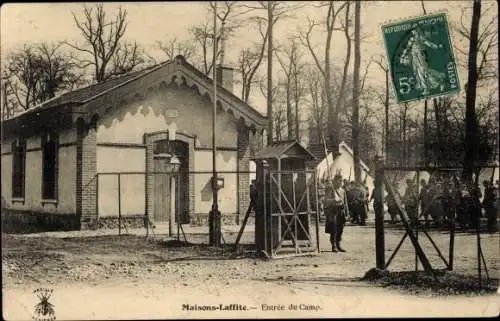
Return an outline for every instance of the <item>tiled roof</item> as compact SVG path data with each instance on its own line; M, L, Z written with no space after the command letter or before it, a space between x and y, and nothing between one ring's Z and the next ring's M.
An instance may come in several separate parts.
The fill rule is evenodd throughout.
M82 104L95 98L100 95L105 93L108 91L149 74L154 71L174 62L175 61L167 61L151 67L146 68L142 70L129 73L113 78L103 82L74 90L48 100L39 105L32 108L10 119L15 119L23 115L36 113L43 110L68 104ZM263 120L267 117L263 115L258 111L244 102L238 97L228 90L220 86L218 89L218 93L228 96L234 101L238 101L238 103L244 105L249 112L257 119ZM178 56L174 59L177 61L181 61L183 66L191 71L200 79L210 85L214 84L211 78L204 74L189 63L182 56Z
M31 113L69 103L83 103L92 98L113 88L126 83L129 81L146 74L159 67L161 65L156 65L142 70L129 73L115 77L100 83L95 84L68 92L62 94L46 101L30 109L25 113Z

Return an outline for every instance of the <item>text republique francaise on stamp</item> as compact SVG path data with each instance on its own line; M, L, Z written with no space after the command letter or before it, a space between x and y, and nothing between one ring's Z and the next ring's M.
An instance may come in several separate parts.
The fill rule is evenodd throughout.
M381 25L386 48L387 58L395 91L397 102L400 103L460 93L460 86L456 63L450 36L446 13L439 13Z

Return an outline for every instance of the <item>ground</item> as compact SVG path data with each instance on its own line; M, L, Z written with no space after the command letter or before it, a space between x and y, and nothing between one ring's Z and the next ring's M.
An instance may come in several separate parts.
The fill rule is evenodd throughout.
M385 287L361 279L367 271L375 266L375 236L373 224L364 227L347 225L342 245L349 251L345 253L331 253L326 233L320 233L320 254L313 256L268 260L258 258L248 245L253 239L253 230L248 230L243 237L243 245L237 253L227 248L218 250L199 244L207 241L206 229L186 229L188 241L199 245L179 246L174 237L157 234L155 240L145 241L144 231L130 230L127 235L118 236L116 231L84 232L58 232L24 235L2 235L3 316L7 319L30 319L38 300L33 291L40 287L54 289L50 301L54 306L57 319L170 318L291 317L391 316L493 316L499 314L500 294L437 296L431 292L424 291L411 295L399 288ZM477 276L476 234L457 233L455 244L454 274L472 277ZM481 241L490 277L498 284L499 261L498 257L499 241L498 234L481 234ZM415 252L407 238L389 267L389 271L411 271L415 269ZM385 238L387 260L404 233L401 229L387 228ZM247 312L234 305L225 311L196 311L183 309L183 304L203 306L239 304L248 308ZM428 241L419 235L424 249L434 268L444 268L444 263ZM447 260L449 233L434 231L430 234ZM230 244L236 239L236 230L225 229L224 238Z

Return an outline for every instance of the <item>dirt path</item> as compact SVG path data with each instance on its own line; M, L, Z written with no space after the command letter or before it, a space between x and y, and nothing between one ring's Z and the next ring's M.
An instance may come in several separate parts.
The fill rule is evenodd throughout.
M43 235L35 236L9 236L3 238L2 268L4 319L23 320L31 319L34 307L38 300L32 291L43 286L55 290L49 301L54 304L57 320L76 319L135 319L168 318L294 317L302 318L315 317L392 316L494 316L499 313L500 295L468 297L463 296L443 297L411 296L392 289L375 287L358 279L374 264L374 234L372 228L346 227L344 243L349 252L334 254L328 251L326 236L322 235L322 253L316 256L267 261L248 257L229 258L216 255L208 248L201 247L173 248L161 243L147 243L142 237L128 236L72 236L59 237ZM457 254L455 260L456 270L462 273L475 273L474 235L459 235L456 242ZM491 275L498 276L498 235L484 236L484 249ZM401 249L391 268L397 270L412 270L414 263L414 251L407 242ZM247 307L246 311L231 310L219 311L205 311L183 310L183 304L204 306L240 304ZM386 239L387 256L402 236L400 232L388 232ZM438 233L434 239L441 247L447 244L447 237ZM439 257L434 255L430 258L436 268L441 263ZM283 306L284 310L272 310L269 306ZM297 308L289 308L292 303Z

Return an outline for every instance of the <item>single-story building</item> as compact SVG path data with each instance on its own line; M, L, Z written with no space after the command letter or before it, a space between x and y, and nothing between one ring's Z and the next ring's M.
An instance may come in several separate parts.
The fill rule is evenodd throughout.
M187 62L181 55L174 60L63 94L2 123L2 200L6 209L2 214L3 219L16 221L20 224L46 224L68 229L85 229L116 225L118 214L128 222L141 225L145 212L155 223L168 222L175 218L174 212L179 212L181 223L206 224L212 201L212 135L213 81ZM232 69L218 67L217 77L221 84L217 89L216 152L217 170L225 172L218 175L224 181L219 193L219 207L225 223L238 222L240 216L245 214L249 203L249 162L251 146L258 146L268 119L232 93ZM173 171L174 162L180 167L177 187L166 173Z

